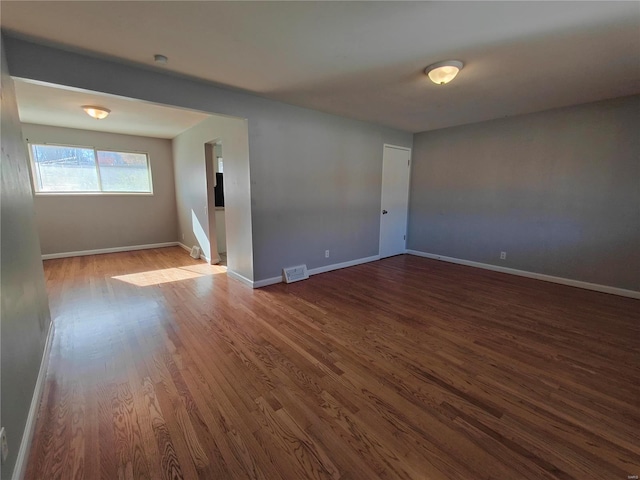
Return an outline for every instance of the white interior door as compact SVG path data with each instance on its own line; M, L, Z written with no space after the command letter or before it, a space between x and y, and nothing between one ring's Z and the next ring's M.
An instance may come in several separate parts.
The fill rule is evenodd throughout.
M405 148L385 145L383 155L382 194L380 221L380 241L379 254L381 258L397 255L405 252L407 224L410 162L411 151Z

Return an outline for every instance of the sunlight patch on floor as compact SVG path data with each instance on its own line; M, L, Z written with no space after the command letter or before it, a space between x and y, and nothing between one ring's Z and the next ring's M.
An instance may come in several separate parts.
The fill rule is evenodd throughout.
M202 264L204 265L196 265L156 270L136 273L116 276L110 278L141 287L186 280L197 278L205 276L214 275L227 272L225 268Z
M201 263L203 264L191 265L187 266L179 267L180 269L204 275L210 275L214 274L223 273L227 271L227 267L222 265L216 264L212 265L207 263Z

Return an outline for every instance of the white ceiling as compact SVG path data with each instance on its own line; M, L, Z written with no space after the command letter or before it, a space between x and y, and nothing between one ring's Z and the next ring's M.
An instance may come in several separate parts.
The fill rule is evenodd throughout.
M15 84L18 107L21 122L124 134L171 139L191 127L209 117L209 115L189 110L167 107L111 95L72 89L60 88L16 79ZM97 120L90 117L82 110L81 105L96 105L105 107L113 111L106 119Z
M169 56L168 70L251 91L262 96L412 131L421 131L632 94L640 93L640 2L208 2L152 1L15 2L3 0L1 26L11 32L68 47L151 66L155 52ZM434 86L422 72L426 65L446 59L461 59L466 65L454 82L445 86Z

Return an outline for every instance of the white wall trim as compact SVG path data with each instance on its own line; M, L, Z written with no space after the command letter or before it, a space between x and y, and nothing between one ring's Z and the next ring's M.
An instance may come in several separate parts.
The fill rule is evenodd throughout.
M350 261L327 265L308 270L309 276L320 274L335 270L349 267L378 260L380 259L379 254L374 256L366 257ZM252 282L253 289L284 282L282 274L281 276L273 277Z
M350 261L333 264L315 268L308 270L308 273L310 276L318 274L324 273L335 270L349 267L354 266L365 263L376 261L380 259L380 255L373 255L375 256L366 257Z
M585 289L637 299L640 299L640 291L635 291L614 287L548 275L539 273L531 272L472 261L455 258L408 249L405 253L418 256L473 267L525 277L555 283Z
M185 250L189 252L191 252L191 248L180 242L177 242L176 245L179 246ZM211 265L211 261L209 257L206 257L202 252L200 255L200 259L204 260ZM216 261L212 264L218 264L221 260L219 256L218 256Z
M308 270L310 276L348 267L379 260L380 258L378 254L373 256L367 257L345 262L323 266ZM259 280L253 281L231 270L227 270L227 274L232 278L238 280L254 289L284 282L282 275ZM191 249L178 241L178 245L190 253Z
M410 147L406 147L390 144L384 143L382 148L387 147L406 151L411 152L412 149Z
M28 414L13 473L12 480L22 480L26 471L28 457L32 442L41 399L44 389L55 327L52 319L49 326L42 357L41 363L32 398Z
M230 270L227 269L227 275L255 289L254 285L254 281L250 280L242 275L234 271Z
M48 254L43 254L42 259L44 260L73 257L102 254L111 253L130 251L149 249L168 247L182 245L177 242L166 242L162 243L117 247L100 249L77 251Z
M265 279L256 281L253 282L253 288L259 288L279 283L281 283L284 281L282 275Z

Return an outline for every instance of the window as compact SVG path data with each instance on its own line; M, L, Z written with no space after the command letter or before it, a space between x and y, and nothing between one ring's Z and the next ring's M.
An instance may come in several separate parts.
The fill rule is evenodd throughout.
M90 147L82 147L58 145L46 145L30 144L34 184L36 193L152 193L151 175L147 153L124 152L101 150Z

